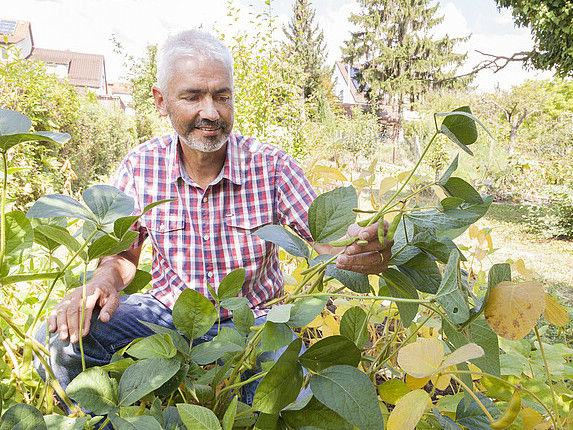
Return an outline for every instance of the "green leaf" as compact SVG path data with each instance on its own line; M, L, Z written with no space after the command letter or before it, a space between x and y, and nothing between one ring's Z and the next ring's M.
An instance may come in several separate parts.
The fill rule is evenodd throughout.
M134 199L113 186L105 185L96 185L87 188L83 193L82 197L85 203L91 210L100 224L105 225L113 223L119 218L131 215L134 210Z
M128 347L126 353L135 358L140 359L159 357L162 358L171 358L176 355L177 351L170 336L166 334L161 335L155 334L140 340Z
M413 223L404 215L394 235L394 244L392 247L392 256L389 262L389 265L400 265L405 263L410 260L421 252L419 248L409 245L415 234L416 229Z
M277 225L267 225L258 229L253 233L261 239L271 242L279 246L292 255L298 257L309 258L310 254L307 244L300 238L287 230L283 226Z
M246 271L242 268L231 271L231 272L226 275L220 283L217 289L217 294L220 301L233 298L237 296L242 289L244 283Z
M443 186L448 180L455 171L457 169L458 165L459 154L456 154L456 156L439 180L439 185Z
M205 297L200 293L192 289L185 289L178 298L173 308L172 314L175 327L189 339L195 339L205 334L213 325L217 319L217 312L213 304Z
M167 406L163 411L164 428L171 430L185 430L185 427L180 417L177 407L173 406Z
M336 279L341 282L344 286L352 291L359 293L366 293L370 292L370 283L367 275L360 273L339 269L333 264L329 264L326 268L325 275ZM313 266L324 262L332 258L334 256L327 254L323 254L310 261L310 265Z
M480 430L491 430L491 427L489 426L490 420L485 413L473 398L472 396L470 401L467 405L467 399L463 398L458 405L456 412L456 422L461 425L471 429ZM492 416L496 420L501 414L496 405L487 397L480 393L475 393L479 400Z
M65 246L71 253L75 253L81 248L81 244L63 227L47 225L39 225L34 229L43 235L50 240ZM84 250L80 255L81 259L86 259L87 255Z
M378 386L378 391L382 400L390 404L394 405L405 395L411 391L404 381L397 379L389 379Z
M130 248L139 236L139 233L135 231L128 231L120 241L109 235L104 235L95 240L88 248L88 256L89 260L97 259L105 256L114 255L124 251Z
M233 322L237 331L238 331L246 336L251 332L250 328L255 325L255 317L252 310L246 305L245 305L233 311Z
M412 241L412 245L416 246L422 250L436 258L439 261L446 264L452 249L458 249L454 242L448 237L437 237L435 232L431 229L427 229L416 234ZM462 260L465 261L465 257L461 256Z
M225 309L233 311L243 306L248 304L248 301L246 297L245 297L239 296L241 297L234 297L226 299L221 301L220 305Z
M47 426L47 430L83 430L85 425L88 421L88 417L80 417L74 418L56 414L48 415L43 417Z
M366 312L360 306L355 306L347 309L342 318L340 324L340 334L351 340L361 350L366 344L369 338Z
M114 410L118 404L118 398L117 385L113 383L111 379L105 371L100 367L93 367L87 369L81 373L71 381L66 390L69 397L76 401L83 407L95 414L107 414Z
M28 117L23 114L16 111L5 109L0 109L0 136L12 135L14 134L27 133L31 129L32 125L32 121Z
M138 215L134 215L119 217L114 222L114 233L117 238L122 238L124 235L139 218L144 214L153 208L161 204L168 202L174 201L177 199L165 199L150 204L144 207L142 213Z
M26 215L29 218L42 218L67 217L80 219L97 223L96 217L83 205L74 199L68 196L57 194L53 194L44 196L37 200L28 211Z
M434 416L440 425L443 430L461 430L461 427L453 420L449 417L440 413L438 409L434 407L432 409Z
M302 366L298 362L298 357L302 344L302 340L298 338L293 340L262 380L256 390L253 402L253 409L260 411L267 414L276 414L282 410L287 405L296 400L302 386L303 378Z
M354 188L350 186L348 187L341 187L320 195L313 201L309 209L308 216L309 225L312 237L316 242L323 243L329 242L338 239L344 235L349 225L355 222L356 218L356 214L352 209L358 206L358 200L356 192Z
M25 404L16 404L12 406L5 412L0 420L0 430L47 430L47 427L41 412L32 406Z
M299 361L303 366L314 372L318 372L334 365L346 365L355 367L359 364L361 357L361 353L353 341L342 335L335 335L321 339L312 345L300 356Z
M188 430L217 430L222 428L214 412L202 406L190 404L177 404L177 408L181 419Z
M38 226L47 225L63 230L67 232L67 224L66 219L61 217L51 219L31 218L31 224L34 229L34 242L46 248L50 252L54 252L61 244L61 243L50 238L40 232L37 228Z
M170 336L173 343L176 348L184 355L188 354L189 350L189 344L187 340L180 334L174 330L155 324L145 321L139 320L140 323L146 326L156 333L159 334L166 334Z
M292 304L284 304L280 305L276 305L272 307L269 311L267 315L267 321L278 323L285 323L289 321L292 309L294 305Z
M461 324L469 319L469 308L466 302L461 279L460 268L460 255L457 250L453 250L448 261L443 278L435 298L445 310L451 321L455 324Z
M418 299L418 294L415 287L410 279L405 275L396 269L390 268L382 273L379 284L380 291L385 291L386 288L390 296L398 298ZM417 314L420 303L396 302L400 315L401 320L405 327L409 327L411 323Z
M469 183L458 177L451 177L445 184L441 185L445 192L451 196L463 199L466 203L480 204L484 202L481 196Z
M511 281L511 266L507 263L499 263L492 265L488 273L488 286L485 294L480 304L475 311L480 312L484 309L488 302L490 293L493 287L501 282L506 281Z
M189 358L196 363L200 365L205 365L213 363L228 353L233 353L243 351L244 348L234 343L222 340L214 339L214 340L197 345L192 348L189 354Z
M33 245L34 235L31 224L24 213L20 211L12 211L5 214L5 225L6 229L5 238L5 257L8 262L12 264L20 264L27 255L26 251Z
M375 390L368 376L356 368L351 366L342 365L330 367L317 374L313 375L310 381L311 390L318 401L337 413L343 418L361 430L379 430L383 425L383 419Z
M451 343L457 348L459 348L469 343L474 343L483 348L485 355L482 357L470 360L474 364L484 372L500 377L500 357L498 337L491 329L484 318L480 317L473 322L470 326L465 328L461 331L457 330L445 320L443 322L443 332Z
M178 389L185 379L189 370L190 366L188 363L183 362L180 368L174 376L167 381L160 387L154 391L154 395L161 398L166 398L170 396Z
M474 118L471 114L471 109L467 106L462 106L449 113L441 114L434 114L437 116L445 116L440 128L440 132L444 134L465 151L469 154L473 155L472 151L467 146L476 142L478 136Z
M276 350L289 344L293 338L293 333L289 326L283 323L274 323L267 320L263 329L261 341L261 351L267 351Z
M289 428L302 429L326 429L351 430L354 428L338 414L321 403L313 396L307 404L301 410L284 410L281 415Z
M139 292L150 283L152 277L150 273L144 270L136 269L135 275L133 279L128 286L119 293L127 295L132 294Z
M397 267L402 273L409 277L416 289L423 292L434 294L437 292L442 279L441 273L437 263L424 253L420 253L412 259L404 264Z
M114 414L109 415L110 420L113 425L114 429L119 430L162 430L162 428L158 421L153 417L147 415L139 416L130 416L122 418Z
M457 197L446 197L440 201L440 204L443 210L443 212L447 212L449 210L455 209L459 207L465 201L461 198Z
M118 402L120 406L127 406L132 404L140 399L147 394L160 387L174 375L175 375L180 368L180 361L175 359L151 358L139 361L127 368L121 377L119 384L119 400Z
M223 430L233 430L233 425L237 411L238 397L234 396L225 413L222 420L222 424Z
M295 302L290 312L290 317L287 323L290 327L295 328L304 327L315 319L322 311L328 301L328 297L310 297L301 299Z

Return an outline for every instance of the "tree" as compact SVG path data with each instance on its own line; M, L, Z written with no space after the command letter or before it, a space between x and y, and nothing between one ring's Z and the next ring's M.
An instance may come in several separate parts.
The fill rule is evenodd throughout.
M291 61L298 64L303 73L303 86L305 100L316 98L318 92L324 77L330 78L332 72L325 66L326 58L326 47L323 32L315 22L315 11L308 0L296 0L293 9L293 15L289 24L288 28L283 26L283 31L289 42L283 44L283 50L291 56Z
M454 85L456 81L451 79L465 58L465 54L458 54L454 52L457 43L465 39L445 37L435 40L431 33L432 29L442 21L444 17L436 17L437 5L431 6L429 0L359 0L362 7L361 13L351 15L350 21L360 29L354 32L343 48L344 60L353 64L360 64L357 79L375 109L389 94L397 96L400 114L404 95L409 95L413 101L421 94L431 89Z
M501 8L507 8L511 9L516 24L520 26L526 26L530 28L534 37L535 43L534 49L525 56L524 60L539 69L549 70L553 68L561 76L573 75L573 1L569 0L495 0Z

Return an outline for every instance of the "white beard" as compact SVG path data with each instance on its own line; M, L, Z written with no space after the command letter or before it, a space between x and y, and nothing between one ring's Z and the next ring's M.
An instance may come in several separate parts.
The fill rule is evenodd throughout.
M193 138L192 136L188 136L188 138L182 137L184 136L179 136L182 143L183 143L190 148L202 152L207 152L205 153L215 152L221 149L225 144L228 140L229 136L223 136L218 140L212 141L208 140L206 141L199 139Z

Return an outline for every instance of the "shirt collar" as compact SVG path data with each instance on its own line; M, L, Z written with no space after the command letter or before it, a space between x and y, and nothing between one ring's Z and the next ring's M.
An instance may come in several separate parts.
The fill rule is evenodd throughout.
M226 159L221 173L214 182L217 182L223 178L225 178L237 185L242 185L244 181L246 165L246 153L241 147L236 135L232 132L228 141ZM187 173L182 171L183 170L179 149L178 151L179 139L177 133L173 133L170 137L169 146L167 152L167 179L169 183L174 182L181 178L188 177Z

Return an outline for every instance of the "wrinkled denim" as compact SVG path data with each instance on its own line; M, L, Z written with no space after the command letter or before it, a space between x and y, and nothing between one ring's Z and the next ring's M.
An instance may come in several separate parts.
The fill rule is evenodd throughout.
M147 294L120 295L120 305L106 324L98 319L99 312L94 310L91 320L90 331L83 339L83 345L86 367L101 366L109 363L113 354L137 338L149 336L155 333L139 321L150 322L176 331L173 321L171 310L152 296ZM60 339L57 332L49 333L49 342L47 346L50 354L47 360L64 391L68 385L82 370L81 354L79 344ZM193 345L212 340L216 335L219 327L234 327L233 320L229 319L216 324L202 337L194 340ZM260 379L243 386L241 400L251 406ZM259 356L259 363L268 360L277 360L287 347L264 353ZM38 330L35 337L41 343L46 345L46 323L44 322ZM45 370L39 360L35 358L34 365L40 376L45 380ZM244 381L261 370L253 369L246 372L242 375ZM255 325L265 323L266 315L255 319ZM304 394L309 394L307 389Z

